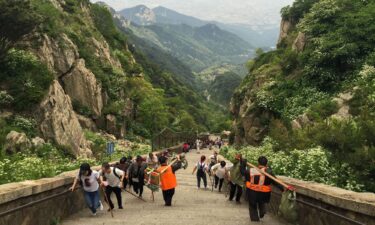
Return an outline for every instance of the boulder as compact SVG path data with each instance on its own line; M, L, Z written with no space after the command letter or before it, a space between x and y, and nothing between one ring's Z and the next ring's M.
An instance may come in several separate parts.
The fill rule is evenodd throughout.
M299 33L292 46L292 50L299 52L302 52L304 50L307 40L306 35L304 33L300 32Z
M81 115L77 114L77 117L82 128L90 130L96 132L98 130L94 121L91 119Z
M58 144L62 146L66 146L71 153L77 156L87 156L88 152L86 148L86 140L84 134L77 117L73 109L70 97L66 95L63 89L56 79L51 85L47 97L40 103L40 129L45 139L53 140Z
M65 92L69 95L71 99L77 101L83 106L85 106L89 108L95 116L99 117L103 108L102 93L101 85L97 81L95 75L89 70L85 66L85 62L82 58L76 61L75 68L67 74L62 77L62 81L64 85Z
M32 139L31 142L34 147L39 147L44 145L45 143L44 139L43 139L39 137L36 137Z
M20 133L16 131L12 131L8 133L6 137L6 141L5 148L8 153L12 153L21 152L27 150L32 146L30 141L26 135L25 133Z

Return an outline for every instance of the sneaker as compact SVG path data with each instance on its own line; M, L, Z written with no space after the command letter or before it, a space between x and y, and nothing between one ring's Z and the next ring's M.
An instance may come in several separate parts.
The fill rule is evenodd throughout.
M97 213L93 213L90 215L95 216L97 215Z
M99 201L100 205L99 207L102 212L104 209L104 207L101 201Z

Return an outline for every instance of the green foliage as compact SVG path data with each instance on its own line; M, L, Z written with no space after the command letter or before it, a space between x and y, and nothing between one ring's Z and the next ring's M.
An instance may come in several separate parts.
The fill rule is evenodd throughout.
M0 91L0 106L5 107L9 106L14 100L14 98L10 95L9 95L7 91Z
M211 84L208 91L210 95L212 100L225 106L228 106L229 104L234 91L240 84L242 80L240 76L234 73L230 72L226 72L226 73L216 76L214 80Z
M9 53L6 58L4 63L0 64L0 76L7 85L9 94L15 99L12 104L16 109L21 110L29 109L40 102L45 95L54 77L47 67L47 66L38 61L34 55L25 51L12 49Z
M366 190L365 181L354 175L355 169L347 164L341 164L335 163L335 158L327 151L320 147L314 147L302 150L278 151L274 151L274 146L276 143L272 139L266 138L260 147L245 147L238 150L231 148L225 147L219 152L229 159L234 159L235 153L241 153L250 163L257 164L258 156L266 156L269 161L269 165L273 170L276 175L283 175L303 180L312 181L333 185L356 191Z
M320 0L295 0L292 6L287 6L283 8L282 7L281 14L283 18L283 19L291 21L296 24L297 23L298 23L301 18L303 18L306 13L309 12L309 11L313 5L314 4Z
M318 121L326 118L332 115L338 111L338 105L336 101L333 101L329 99L325 99L312 105L307 112L307 116L312 119L316 121Z
M40 17L36 14L31 5L29 0L1 0L0 3L0 61L2 61L10 48L25 35L31 32L40 22Z
M87 106L83 105L78 101L77 100L73 100L72 103L73 109L78 113L87 117L89 117L93 116L93 113L91 109Z

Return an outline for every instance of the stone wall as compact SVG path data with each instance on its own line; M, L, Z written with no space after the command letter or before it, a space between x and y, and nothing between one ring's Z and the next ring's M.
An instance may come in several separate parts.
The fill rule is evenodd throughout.
M81 188L77 190L73 193L67 190L71 187L78 170L66 172L52 178L46 178L33 181L27 181L0 185L0 225L46 225L57 224L57 222L80 210L84 209L86 206ZM182 150L182 146L175 146L170 148L172 152L180 153ZM1 214L9 210L15 210L4 215ZM92 169L99 169L97 166ZM26 207L21 207L25 205L29 205Z
M317 183L302 181L285 177L278 177L287 183L291 184L297 188L297 197L299 217L299 225L354 225L358 224L371 225L375 225L375 193L360 193L349 191L339 188ZM277 213L281 197L281 193L278 188L273 188L273 195L268 209L273 213ZM333 214L333 213L340 214L341 217ZM351 220L348 220L343 217L345 217Z

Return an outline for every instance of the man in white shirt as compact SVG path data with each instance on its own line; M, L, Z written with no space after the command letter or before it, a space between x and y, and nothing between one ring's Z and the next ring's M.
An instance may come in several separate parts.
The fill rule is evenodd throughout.
M121 190L123 187L123 181L125 177L125 173L121 170L110 166L109 163L103 163L102 168L100 172L100 176L101 184L105 186L105 193L109 202L109 204L112 210L114 208L114 204L111 200L111 193L114 192L116 196L118 204L119 209L123 209L122 202Z
M224 161L220 161L222 162L218 163L211 167L211 174L215 174L215 188L218 188L219 185L219 192L221 192L222 187L224 180L225 177L228 177L228 171L226 167L226 162Z

